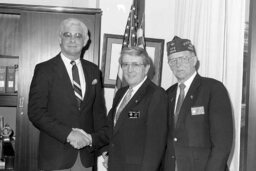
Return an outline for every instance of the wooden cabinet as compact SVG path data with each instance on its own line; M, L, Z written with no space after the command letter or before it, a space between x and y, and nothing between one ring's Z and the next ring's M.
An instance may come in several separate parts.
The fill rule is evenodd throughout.
M62 7L36 6L0 4L0 29L1 33L0 40L0 55L18 56L19 73L18 88L18 92L15 100L13 99L13 95L5 94L0 96L0 104L8 106L8 102L10 104L17 102L16 127L15 133L16 137L15 148L15 171L37 171L38 131L31 123L28 119L27 112L28 97L29 89L35 65L41 62L49 59L58 54L60 50L59 46L57 29L60 23L63 19L70 17L74 17L83 21L88 27L90 34L90 43L85 50L84 58L98 65L99 61L100 28L101 20L101 9L95 9L72 8Z

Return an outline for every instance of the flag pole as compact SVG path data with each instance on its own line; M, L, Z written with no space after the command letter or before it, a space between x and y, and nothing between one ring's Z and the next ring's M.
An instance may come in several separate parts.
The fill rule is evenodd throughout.
M144 29L144 8L145 0L141 0L139 1L137 0L133 0L132 3L130 11L128 17L126 25L124 34L123 39L122 50L124 47L128 47L139 46L137 47L145 48L144 33L143 29ZM116 80L115 92L120 88L127 85L127 84L123 78L123 75L122 70L120 64L118 67L117 79ZM142 9L143 11L139 11L139 9Z

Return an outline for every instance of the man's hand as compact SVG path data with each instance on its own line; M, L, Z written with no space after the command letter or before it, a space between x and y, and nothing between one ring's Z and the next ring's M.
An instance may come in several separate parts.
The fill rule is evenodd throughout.
M69 142L74 148L79 149L80 149L91 144L91 140L90 140L89 136L87 136L77 129L72 129L72 131L70 133L67 138L67 142Z
M103 165L107 170L108 168L108 157L107 152L103 152L102 154L103 160L104 158Z
M75 130L79 131L88 138L90 143L87 145L92 146L92 136L84 131L83 129L73 128L73 130Z

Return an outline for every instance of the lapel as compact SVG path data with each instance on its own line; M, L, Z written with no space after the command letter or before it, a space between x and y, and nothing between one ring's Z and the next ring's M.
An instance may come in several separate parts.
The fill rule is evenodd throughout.
M113 113L113 118L114 118L116 113L117 107L125 93L128 89L130 87L127 86L123 88L120 88L116 94L115 98L114 99L112 107L113 106L112 108L115 109L113 111L114 115Z
M88 68L85 61L82 59L81 58L82 69L83 67L84 76L86 87L84 97L82 102L81 103L81 108L86 104L87 104L88 99L89 101L89 94L92 92L89 92L93 90L91 88L92 84L91 86L92 83L89 81L91 80L89 72L90 72Z
M180 110L180 112L177 123L176 128L178 128L181 124L181 123L185 121L185 117L190 114L191 107L194 102L197 98L196 99L198 91L197 90L200 85L201 81L201 77L198 73L192 82L190 87L186 95Z
M119 119L117 121L115 126L114 127L114 135L118 130L128 118L127 116L129 111L135 106L138 105L145 95L146 93L147 88L150 82L151 81L147 78L145 81L133 96L123 110L120 114ZM117 106L125 93L128 88L127 86L123 91L121 97L118 97L118 102L115 107ZM116 109L115 112L116 114Z
M169 109L170 113L168 116L170 117L169 119L170 123L168 123L172 126L174 126L174 113L175 105L177 90L178 85L177 83L170 89L172 90L168 91L169 103L168 101L169 105Z
M112 116L111 117L112 122L113 124L113 128L114 126L114 120L116 113L118 105L120 102L125 93L128 89L129 87L127 86L125 87L123 87L119 89L118 90L115 95L112 106L111 112L109 116L108 117Z
M63 82L61 85L63 87L59 87L61 88L65 91L62 91L68 95L63 96L63 98L67 98L67 100L73 102L71 103L76 104L76 99L74 93L72 84L67 71L64 63L61 58L60 54L58 54L55 58L55 60L53 60L55 71L60 78L60 80L57 80Z

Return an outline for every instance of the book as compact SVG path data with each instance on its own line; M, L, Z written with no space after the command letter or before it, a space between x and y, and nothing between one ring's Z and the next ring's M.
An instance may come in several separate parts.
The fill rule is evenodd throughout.
M15 89L15 67L13 66L7 66L6 69L6 87L5 89L6 93L14 93Z
M18 74L19 68L17 67L20 67L16 64L15 66L14 64L15 70L15 82L14 91L17 92L18 92Z
M0 66L0 93L5 93L6 89L5 84L6 86L6 66Z

